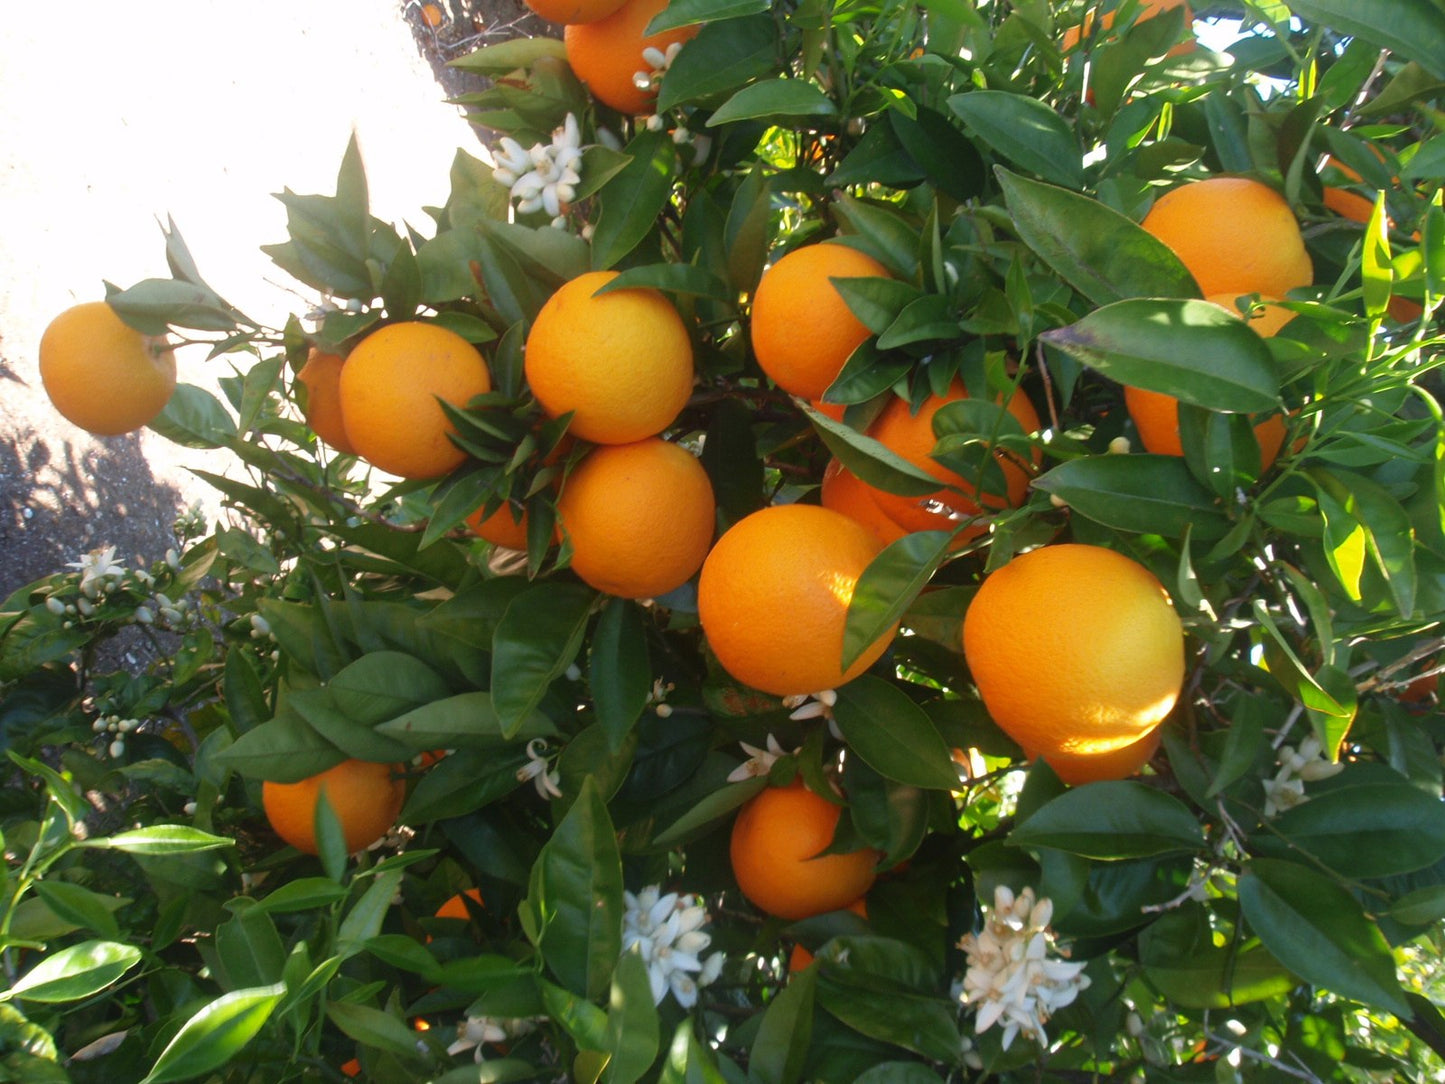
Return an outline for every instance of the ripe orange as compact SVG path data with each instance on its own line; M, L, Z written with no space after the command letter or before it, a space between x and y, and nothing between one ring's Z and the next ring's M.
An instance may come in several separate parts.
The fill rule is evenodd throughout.
M382 837L394 824L403 804L405 785L393 765L352 759L348 759L323 772L294 783L264 782L262 793L264 811L272 827L285 842L308 854L318 854L314 823L315 812L320 796L324 793L342 828L348 854L363 849Z
M1323 190L1323 203L1327 208L1345 218L1364 224L1368 223L1373 214L1374 202L1362 195L1337 186L1325 186Z
M702 565L715 531L716 508L711 484L704 468L687 449L654 436L631 444L597 446L567 477L558 504L558 527L572 545L571 567L578 576L596 589L625 598L651 598L682 586Z
M319 439L342 454L355 455L356 450L347 436L342 415L339 389L340 375L344 362L342 357L312 348L304 365L297 373L296 378L306 389L305 417L308 424Z
M654 436L671 424L688 401L694 380L692 348L686 325L666 297L656 290L641 288L620 290L599 296L593 294L618 274L612 271L588 272L562 285L542 307L528 335L525 348L525 373L531 389L549 417L575 412L568 432L577 437L603 444L624 444Z
M148 337L125 324L105 301L80 303L58 314L43 331L38 350L39 369L45 391L58 412L75 425L101 437L127 433L147 425L166 405L176 384L176 358L163 337Z
M495 545L516 550L527 550L528 518L525 509L521 510L519 519L514 517L517 512L509 502L505 502L489 516L483 518L482 514L484 506L475 510L465 521L468 527L481 538Z
M1135 22L1142 22L1174 8L1183 7L1185 12L1184 23L1186 34L1192 25L1193 14L1185 0L1142 0ZM1095 9L1091 7L1085 14L1082 24L1066 28L1062 38L1062 49L1067 52L1079 44L1082 37L1094 33ZM1171 48L1166 55L1177 56L1193 50L1196 44L1192 36ZM1111 10L1102 13L1098 18L1100 34L1106 33L1114 24L1115 12Z
M864 482L851 472L835 457L828 462L823 474L820 489L820 502L822 506L842 513L861 525L876 539L881 549L909 532L886 515L875 499L880 491Z
M644 50L652 47L665 54L670 45L688 41L699 32L699 24L693 24L645 36L647 25L668 6L668 0L626 0L614 12L596 20L568 24L564 32L564 42L568 63L593 96L619 112L633 115L650 112L656 97L656 88L639 86L637 78L652 75L651 66L643 57Z
M1140 741L1166 717L1176 702L1184 676L1184 640L1181 622L1163 586L1148 569L1121 553L1094 545L1061 544L1042 547L1017 556L985 578L964 615L963 642L965 657L984 704L995 722L1023 748L1048 759L1057 753L1085 756L1114 753Z
M1133 743L1116 750L1098 753L1071 753L1055 750L1043 758L1062 781L1072 786L1090 782L1124 779L1137 773L1153 756L1160 744L1162 736L1161 727L1156 727ZM1026 755L1031 762L1035 757L1025 749Z
M1184 456L1178 418L1179 400L1166 394L1124 386L1126 408L1138 431L1146 451L1156 454ZM1255 436L1260 448L1262 470L1267 470L1277 457L1287 434L1287 427L1283 415L1272 415L1254 426ZM1277 304L1270 304L1267 299L1256 307L1248 318L1252 328L1263 337L1271 337L1297 314ZM1243 318L1233 294L1210 295L1206 300Z
M438 29L445 21L445 14L440 6L434 3L424 3L420 9L420 19L429 29Z
M874 501L891 519L909 531L954 529L959 519L1020 504L1025 497L1033 465L1014 454L997 450L994 455L1003 472L1007 491L968 496L974 485L930 456L936 442L933 426L934 416L947 404L968 398L961 381L955 380L947 396L930 396L915 415L907 401L895 397L872 424L867 433L917 467L935 476L945 487L923 497L908 497L874 490ZM1006 406L1017 421L1030 434L1041 428L1038 416L1027 396L1016 392ZM984 525L972 525L958 534L957 546L985 531ZM965 492L957 492L947 486L957 487Z
M844 244L824 242L795 248L767 268L762 274L751 304L750 340L759 365L775 383L789 393L812 400L818 400L842 369L849 356L872 333L852 312L830 278L888 277L887 269L871 257Z
M788 786L767 788L743 805L733 824L730 845L731 865L740 890L756 907L771 915L794 921L849 906L866 893L874 881L878 852L866 849L840 854L820 855L832 842L842 808L810 790L799 779Z
M469 920L471 916L465 898L470 898L477 906L483 906L484 902L479 889L474 887L451 897L440 906L435 913L435 917L453 919Z
M1142 227L1169 246L1195 278L1203 295L1257 293L1278 298L1313 281L1313 267L1293 211L1281 195L1266 185L1248 178L1220 176L1183 184L1160 196L1142 222Z
M462 464L468 455L448 438L454 429L437 400L459 407L492 389L491 379L484 358L470 342L438 324L410 321L388 325L366 336L348 356L339 378L340 402L347 436L359 455L379 469L404 478L435 478Z
M880 550L877 540L863 527L841 513L819 506L792 504L766 507L738 521L718 540L704 562L698 588L699 618L710 647L723 667L736 681L781 697L832 689L861 674L887 650L897 626L883 633L845 672L841 666L845 622L858 578Z
M592 23L611 15L622 6L623 0L524 0L526 6L542 18L556 23L568 25Z

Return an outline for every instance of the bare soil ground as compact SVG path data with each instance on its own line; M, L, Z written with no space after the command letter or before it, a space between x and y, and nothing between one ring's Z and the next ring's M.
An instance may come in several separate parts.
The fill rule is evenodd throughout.
M476 79L445 64L485 42L550 31L515 0L438 0L441 23L431 27L418 0L327 0L299 6L288 0L253 0L242 14L231 0L196 0L182 8L81 0L85 34L68 34L44 5L13 5L0 41L0 205L5 211L5 243L0 246L0 598L97 546L115 545L122 562L150 564L172 544L175 518L195 504L211 519L223 514L214 493L189 470L225 471L225 458L178 447L149 431L117 438L94 439L59 417L43 394L35 355L48 320L71 304L104 296L104 280L121 285L168 274L158 222L172 216L211 284L246 313L279 328L287 313L310 307L258 248L284 238L284 211L271 192L331 192L342 153L354 129L366 164L374 214L392 222L429 226L419 208L445 199L447 171L458 148L482 154L482 138L447 99L480 87ZM210 387L229 367L192 347L179 351L180 380Z

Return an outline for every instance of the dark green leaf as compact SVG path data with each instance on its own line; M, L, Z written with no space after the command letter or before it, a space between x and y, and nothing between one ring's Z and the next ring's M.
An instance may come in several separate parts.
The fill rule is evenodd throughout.
M646 32L650 35L671 28L699 23L719 23L769 11L767 0L677 0L649 22Z
M929 1059L951 1063L957 1059L962 1039L956 1023L957 1004L942 998L895 990L881 992L875 984L854 985L839 981L848 972L838 971L822 975L818 982L818 1001L826 1011L863 1035L913 1051Z
M680 294L705 297L724 302L736 301L728 285L708 270L694 265L674 263L664 263L628 268L596 292L600 295L619 289L649 288Z
M1087 857L1107 860L1137 858L1203 849L1206 842L1197 818L1180 800L1142 783L1125 780L1098 782L1073 788L1048 802L1010 833L1009 844L1025 847L1050 847Z
M1342 34L1361 38L1419 63L1438 79L1445 79L1445 12L1428 0L1292 0L1291 7L1301 17L1333 28Z
M543 583L533 586L513 600L498 625L492 654L492 700L505 737L515 736L541 701L551 683L571 665L580 649L595 593L584 587L562 583Z
M511 733L506 733L489 692L469 692L434 701L379 725L376 732L403 740L411 749L424 750L439 748L496 749L512 740L523 741L536 737L549 737L555 733L555 727L543 714L533 711L524 718L520 727Z
M238 435L235 421L216 397L203 389L187 384L178 384L164 409L149 423L149 427L172 442L189 448L210 449L228 446Z
M1077 137L1066 121L1047 104L1024 95L1002 91L973 90L948 98L948 106L985 142L1018 166L1054 183L1074 189L1083 188L1082 154Z
M645 627L640 608L630 600L612 598L604 605L593 635L588 669L590 686L595 702L598 721L607 736L610 749L615 752L620 748L645 707L652 691L653 674L648 656Z
M592 243L592 267L597 270L611 268L631 252L655 226L670 194L677 157L675 146L666 133L643 130L627 145L626 152L633 159L599 191L600 210Z
M983 159L970 141L942 113L918 104L912 118L901 109L888 110L889 125L907 156L921 168L926 179L938 189L954 199L963 201L975 198L983 192L986 176Z
M1445 857L1445 808L1439 800L1402 783L1369 783L1331 788L1271 819L1268 832L1260 831L1254 840L1255 852L1268 857L1293 857L1300 852L1342 875L1354 878L1376 878L1422 870Z
M1401 992L1393 958L1383 936L1347 890L1326 876L1290 861L1258 858L1247 865L1238 880L1238 896L1244 918L1278 960L1306 980L1339 994L1408 1018L1412 1013Z
M778 47L778 24L766 10L765 0L729 0L739 17L720 21L709 15L697 36L680 52L666 72L659 88L656 111L664 115L680 104L698 102L726 93L772 74L777 63ZM687 19L686 8L716 5L716 0L681 0L654 19L654 24L661 22L672 24L679 18Z
M772 1000L762 1017L749 1056L750 1078L762 1084L796 1084L801 1078L808 1055L812 1036L813 1006L816 982L816 969L810 968L791 976L789 981Z
M635 1084L650 1068L660 1048L660 1019L653 999L647 968L638 952L623 952L613 976L608 1007L608 1050L612 1053L602 1078L609 1084Z
M930 580L947 554L952 536L942 531L921 531L910 533L890 544L878 554L860 576L849 604L848 616L844 631L842 667L846 670L882 637L891 636L903 614Z
M865 675L838 688L834 717L849 746L864 762L886 778L927 789L951 790L958 786L958 776L948 746L925 712L896 686L879 678Z
M1161 455L1133 454L1088 456L1063 463L1034 480L1033 486L1062 499L1076 514L1117 529L1139 533L1155 533L1170 537L1182 537L1186 530L1192 530L1193 537L1206 540L1221 538L1231 526L1211 493L1199 484L1181 458Z
M836 115L836 104L816 84L800 79L782 78L752 84L734 93L708 119L707 126L712 127L747 119L764 119L774 122L792 121L796 119Z
M373 651L351 663L333 677L328 687L337 709L358 724L370 727L415 708L446 697L450 691L446 681L424 662L410 655L395 651Z
M531 890L525 905L537 917L542 957L559 980L579 997L599 998L607 992L621 949L623 900L621 859L615 834L606 806L590 778L542 851L533 870Z
M1040 337L1076 360L1124 384L1171 395L1185 402L1217 410L1242 412L1267 411L1279 406L1279 379L1267 344L1241 320L1212 303L1187 299L1130 298L1104 306L1071 325L1046 332Z

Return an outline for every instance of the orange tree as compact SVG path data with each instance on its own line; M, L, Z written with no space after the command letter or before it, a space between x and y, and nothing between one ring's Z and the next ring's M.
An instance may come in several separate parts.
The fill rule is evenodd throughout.
M211 478L232 514L223 525L183 524L178 551L140 570L102 550L14 594L0 609L0 720L11 759L0 936L7 976L0 1071L22 1080L780 1081L1424 1079L1440 1066L1445 845L1438 674L1445 651L1445 458L1434 319L1445 285L1444 10L1433 0L1301 0L1210 5L680 0L607 14L588 31L489 46L457 63L492 80L467 101L495 160L460 153L425 229L371 217L360 156L348 148L332 195L284 194L290 237L266 249L318 302L270 328L217 297L173 228L165 236L173 277L109 290L109 306L139 334L205 342L234 365L219 398L183 383L151 426L184 445L228 450L239 467ZM1167 397L1175 454L1144 450L1125 389ZM160 660L139 674L106 666L101 644L128 627L153 638ZM359 760L344 802L308 780ZM1340 216L1330 190L1370 202Z

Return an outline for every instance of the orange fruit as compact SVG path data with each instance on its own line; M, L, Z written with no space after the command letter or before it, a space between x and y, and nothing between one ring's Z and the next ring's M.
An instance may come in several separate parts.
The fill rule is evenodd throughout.
M484 905L480 890L474 887L451 897L440 906L435 913L435 917L440 918L469 920L471 916L465 899L470 898L478 906Z
M403 803L405 786L394 765L353 759L348 759L320 773L294 783L264 782L262 793L264 811L273 829L286 842L308 854L318 854L314 823L315 810L323 792L341 825L348 854L362 850L386 834L395 822Z
M800 971L810 965L815 955L800 944L795 944L790 954L789 961L789 973ZM862 896L843 909L853 912L866 920L867 916L866 896Z
M778 386L794 395L817 401L834 381L852 352L872 334L854 314L830 280L834 278L888 277L888 270L872 257L841 243L822 242L793 249L763 271L752 301L750 324L751 344L759 365Z
M594 297L595 292L618 275L613 270L585 273L561 286L542 307L528 335L525 347L525 373L532 391L548 415L554 417L573 411L569 434L601 444L624 444L657 435L673 422L690 397L694 379L692 346L686 325L663 293L647 288L625 289Z
M355 1078L360 1075L362 1068L358 1059L352 1058L339 1067L340 1071L346 1076Z
M835 458L829 461L823 473L820 491L820 502L822 506L842 513L861 525L873 535L881 548L910 533L887 516L874 498L882 492L860 479Z
M176 359L164 337L149 337L125 324L105 301L80 303L58 314L43 331L38 348L39 371L46 394L59 413L74 425L100 436L122 435L147 425L166 405L176 384Z
M1166 394L1124 386L1126 408L1137 429L1146 451L1156 454L1184 456L1178 420L1179 400ZM1261 454L1261 470L1267 470L1277 457L1287 434L1287 427L1283 415L1273 415L1255 425L1254 430ZM1270 304L1267 298L1263 304L1256 306L1248 318L1251 327L1263 337L1271 337L1297 314L1277 304ZM1205 299L1243 318L1233 294L1216 294Z
M1185 676L1183 627L1162 584L1146 567L1120 553L1103 547L1071 543L1045 546L1017 556L985 578L964 615L963 652L984 704L995 722L1023 748L1047 759L1059 753L1075 756L1109 755L1143 740L1173 709Z
M337 451L349 455L356 455L356 450L347 436L342 415L339 389L340 375L344 362L342 357L312 348L305 363L295 377L306 389L305 415L307 423L318 438Z
M814 410L835 421L842 422L848 404L824 402L820 399L815 399L809 404Z
M367 335L349 354L339 377L340 404L347 435L356 452L377 468L403 478L427 479L439 476L462 464L468 455L448 438L455 430L437 400L462 408L474 397L491 391L492 383L485 361L475 346L456 333L434 323L408 321L385 326Z
M1136 23L1155 17L1162 12L1180 7L1185 11L1184 22L1186 33L1192 24L1193 14L1185 0L1142 0L1139 6ZM1095 9L1091 7L1085 14L1082 24L1069 27L1065 30L1062 39L1063 50L1068 51L1077 46L1083 37L1094 33ZM1111 29L1115 20L1115 11L1109 10L1098 16L1099 34L1105 34ZM1177 56L1193 50L1197 44L1192 37L1172 47L1166 55Z
M1326 207L1340 216L1366 225L1373 215L1374 201L1362 195L1337 186L1325 186L1323 190L1323 202Z
M1193 275L1203 295L1257 293L1278 298L1313 281L1313 267L1292 209L1282 196L1267 185L1247 178L1220 176L1182 184L1159 197L1142 222L1142 227L1170 247Z
M1021 504L1025 496L1034 465L1012 453L996 450L994 456L1003 471L1007 491L970 496L974 485L930 456L936 442L932 421L940 408L968 397L961 381L956 379L946 396L930 396L915 414L906 400L894 397L869 428L868 434L917 467L936 477L944 485L938 490L923 497L910 497L874 490L874 501L890 518L909 531L954 529L960 519ZM1027 396L1016 392L1005 407L1029 434L1041 428L1038 416ZM955 544L959 546L987 529L977 523L960 532Z
M611 15L621 7L623 0L524 0L526 6L543 19L560 24L570 25L592 23Z
M668 6L668 0L626 0L614 12L592 21L570 23L564 30L564 44L569 65L595 98L623 114L641 114L651 112L657 89L638 85L638 78L652 74L651 66L643 57L644 50L654 48L665 54L671 44L686 42L699 33L699 24L693 24L650 35L645 34L648 24Z
M842 808L795 781L787 787L768 787L743 805L734 821L730 843L731 866L741 892L760 910L777 917L794 921L849 906L866 893L874 881L879 854L869 848L841 854L820 855L832 842Z
M722 667L738 682L777 696L807 694L834 688L861 674L887 650L897 626L881 635L845 672L842 668L843 635L848 609L859 577L880 549L878 541L863 527L840 512L812 505L773 505L742 518L720 537L704 561L698 587L698 615L708 642Z
M716 509L711 483L698 459L678 445L653 437L629 444L598 446L583 459L565 480L557 508L559 528L572 545L571 569L591 587L623 598L652 598L680 587L701 567L714 534Z
M445 22L445 14L439 5L434 3L427 3L420 6L420 19L428 28L437 29Z
M520 519L510 502L504 502L496 511L484 518L482 514L485 506L477 509L464 520L468 527L481 538L495 545L516 550L527 550L528 518L525 509L520 511Z
M1077 785L1090 782L1124 779L1137 773L1153 756L1160 744L1162 736L1161 728L1156 727L1133 743L1112 751L1093 753L1071 753L1058 750L1051 752L1043 758L1062 781L1070 785ZM1031 762L1036 757L1025 749L1026 755Z

